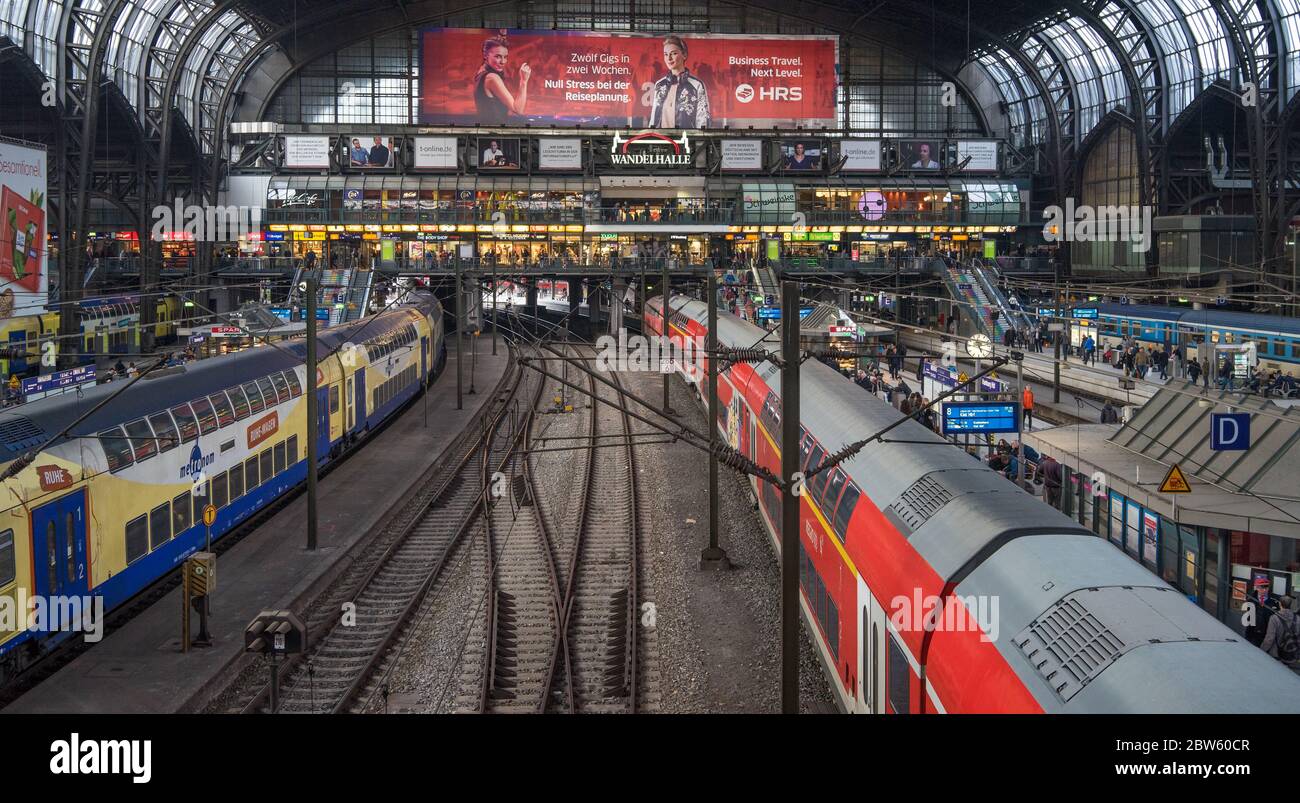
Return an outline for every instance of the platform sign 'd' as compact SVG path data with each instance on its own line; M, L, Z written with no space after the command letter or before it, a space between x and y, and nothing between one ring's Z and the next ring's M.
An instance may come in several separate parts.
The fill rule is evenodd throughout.
M1158 490L1162 493L1190 493L1191 489L1190 484L1178 464L1173 464Z
M1211 448L1215 451L1228 451L1232 450L1243 451L1250 449L1250 413L1212 413L1211 418Z

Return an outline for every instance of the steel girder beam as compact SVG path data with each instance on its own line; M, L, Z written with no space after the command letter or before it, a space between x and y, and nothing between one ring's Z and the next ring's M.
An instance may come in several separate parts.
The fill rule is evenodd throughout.
M1260 3L1255 0L1210 0L1225 28L1235 68L1234 74L1243 82L1252 84L1257 89L1257 103L1245 109L1249 139L1250 166L1257 237L1255 255L1262 272L1276 259L1279 251L1274 206L1283 206L1285 199L1280 172L1281 160L1277 158L1280 124L1280 93L1282 82L1279 32L1274 27L1268 3ZM1256 13L1256 19L1249 19L1252 8Z
M70 0L64 6L58 45L62 71L57 77L65 104L65 138L60 153L62 179L64 183L60 213L64 227L60 261L62 301L66 303L78 300L81 294L89 183L94 155L94 135L97 127L105 51L116 19L129 0L111 0L101 9L82 8L82 0ZM76 334L74 316L61 316L61 335ZM73 344L69 350L74 358L78 343L73 337L64 342Z

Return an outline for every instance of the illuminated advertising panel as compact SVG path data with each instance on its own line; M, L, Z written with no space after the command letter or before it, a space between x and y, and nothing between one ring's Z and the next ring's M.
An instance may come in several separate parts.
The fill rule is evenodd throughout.
M615 34L585 31L430 28L421 30L421 82L419 120L423 124L532 125L612 125L662 129L699 129L743 125L803 125L807 127L833 127L837 122L838 39L834 36L686 35Z

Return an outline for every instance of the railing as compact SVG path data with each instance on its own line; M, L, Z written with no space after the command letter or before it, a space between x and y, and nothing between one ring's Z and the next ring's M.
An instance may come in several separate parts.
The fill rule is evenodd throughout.
M999 256L994 261L999 271L1019 273L1029 272L1038 273L1054 273L1056 269L1056 263L1053 258L1041 256L1023 257Z
M724 225L864 225L1015 225L1020 222L1016 215L968 214L959 209L935 211L891 210L871 220L852 210L809 209L784 211L748 209L727 203L715 206L699 207L628 205L612 205L559 209L530 209L485 205L448 209L422 209L410 208L379 210L289 208L265 209L263 221L270 224L436 224L457 225L598 223L621 225L678 225L701 224Z

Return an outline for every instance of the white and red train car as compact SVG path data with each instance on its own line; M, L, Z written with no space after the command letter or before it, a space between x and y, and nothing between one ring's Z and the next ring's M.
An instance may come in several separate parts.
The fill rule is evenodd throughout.
M939 713L1300 712L1300 679L1108 543L915 422L907 422L839 466L814 477L801 499L801 610L842 710L863 713ZM805 472L829 454L894 422L902 415L816 360L801 366L801 454ZM734 449L780 476L780 375L772 363L736 364L719 376L719 428ZM669 335L675 343L706 336L707 308L701 301L675 296L670 303ZM778 349L778 337L733 316L719 314L718 339L724 347ZM762 518L773 543L779 544L781 495L770 483L750 477ZM643 323L646 335L661 335L662 301L648 300Z

